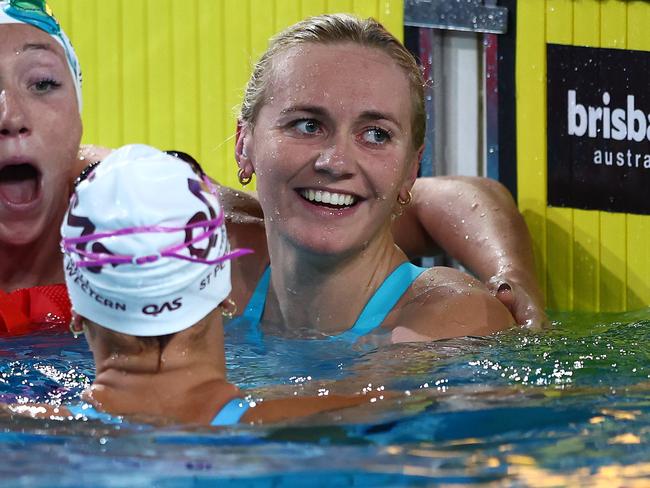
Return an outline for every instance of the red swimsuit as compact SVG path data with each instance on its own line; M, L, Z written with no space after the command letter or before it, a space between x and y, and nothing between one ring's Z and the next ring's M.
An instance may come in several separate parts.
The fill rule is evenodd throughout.
M71 304L64 284L58 284L19 289L7 294L0 289L0 337L23 335L44 330L66 330L71 320Z

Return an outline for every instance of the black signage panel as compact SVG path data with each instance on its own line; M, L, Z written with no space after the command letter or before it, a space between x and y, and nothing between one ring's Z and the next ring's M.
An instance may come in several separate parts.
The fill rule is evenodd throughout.
M581 47L547 44L547 84L548 204L554 206L643 214L650 214L650 52Z

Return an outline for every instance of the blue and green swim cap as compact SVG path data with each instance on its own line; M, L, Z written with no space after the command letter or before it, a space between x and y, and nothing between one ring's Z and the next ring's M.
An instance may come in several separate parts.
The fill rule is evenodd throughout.
M26 24L31 25L49 34L63 47L68 63L74 83L77 96L79 110L81 113L82 103L82 93L81 88L82 78L80 66L75 52L68 38L53 15L52 11L45 0L0 0L0 25L5 24Z

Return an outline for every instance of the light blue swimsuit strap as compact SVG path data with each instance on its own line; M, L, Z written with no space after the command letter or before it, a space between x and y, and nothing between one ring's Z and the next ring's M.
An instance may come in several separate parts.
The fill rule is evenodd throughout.
M352 342L369 333L381 325L387 316L399 300L412 284L427 268L418 267L407 261L398 266L384 281L366 304L352 328L332 338L338 340L344 340Z
M241 318L247 321L255 327L259 327L263 314L270 282L271 270L270 266L268 266L259 281L251 297Z
M234 398L224 405L218 413L217 413L209 425L214 426L228 426L237 424L245 413L249 408L249 403L241 398Z
M122 424L124 423L122 418L118 416L114 416L107 413L97 411L93 406L87 403L77 403L79 404L66 405L66 407L70 412L73 417L84 417L90 420L99 420L105 423L112 424Z
M384 281L367 303L352 328L336 336L332 336L330 340L343 340L354 342L360 337L369 333L382 324L386 317L402 296L411 285L427 268L418 267L407 261L398 266ZM260 325L270 282L270 265L265 271L256 288L250 300L242 317L250 323L253 331L260 335ZM261 340L261 336L257 340Z

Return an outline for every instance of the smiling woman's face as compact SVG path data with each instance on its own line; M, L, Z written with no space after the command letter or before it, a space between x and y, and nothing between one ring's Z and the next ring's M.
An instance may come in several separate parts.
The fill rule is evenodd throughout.
M81 136L82 127L73 80L62 48L51 36L29 25L10 24L0 26L0 246L23 245L32 242L50 229L58 230L58 223L52 220L60 217L67 204L70 183Z
M243 149L257 174L257 188L271 237L275 235L290 241L296 246L317 254L355 253L362 249L383 231L389 232L390 219L397 205L398 194L410 188L416 175L418 151L412 144L412 106L408 80L403 70L386 54L379 50L348 43L330 45L304 44L290 49L275 59L264 102L253 128L243 128Z

